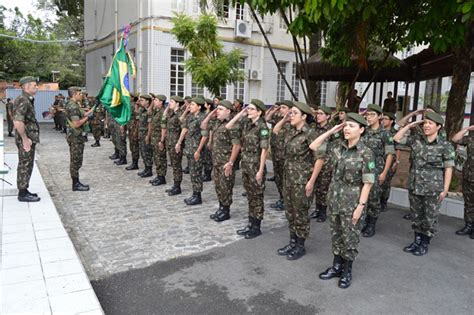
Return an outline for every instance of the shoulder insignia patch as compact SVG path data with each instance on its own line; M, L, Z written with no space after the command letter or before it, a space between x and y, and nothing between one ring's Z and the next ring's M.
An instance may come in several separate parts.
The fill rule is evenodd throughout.
M371 170L375 168L375 162L374 161L370 161L368 164L369 171L370 170Z
M262 137L268 136L269 135L269 131L266 127L265 129L261 129L260 134Z

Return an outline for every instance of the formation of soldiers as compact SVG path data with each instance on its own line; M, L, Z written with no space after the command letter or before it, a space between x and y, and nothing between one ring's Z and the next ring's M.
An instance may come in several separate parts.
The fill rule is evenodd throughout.
M378 105L370 104L362 116L345 108L335 112L327 106L313 106L300 102L285 100L267 108L262 101L253 98L245 108L241 100L229 101L215 98L171 96L166 107L167 96L146 94L132 96L132 118L126 126L119 126L114 119L104 122L105 116L96 108L90 109L80 88L73 87L68 90L69 98L64 111L71 159L70 168L74 191L87 191L90 187L79 182L79 171L89 125L101 127L108 123L115 151L110 157L118 165L127 165L127 140L133 161L124 169L128 171L140 169L140 158L144 167L137 176L148 178L157 175L149 183L154 186L166 185L168 158L172 168L173 185L165 189L169 196L180 195L183 176L183 157L187 158L193 194L183 201L189 206L201 204L203 183L212 177L219 205L209 219L220 222L230 219L235 174L240 168L248 204L248 224L235 232L249 240L262 234L261 225L265 213L264 202L266 179L266 162L270 155L274 163L274 173L279 199L271 208L285 211L289 229L289 243L277 250L277 254L294 261L305 255L305 242L310 234L310 218L324 223L328 217L332 236L333 264L318 276L324 280L339 278L338 287L348 288L352 281L352 263L357 258L360 236L373 237L376 232L376 223L382 212L386 211L390 188L390 182L397 169L402 146L410 148L410 175L408 181L410 208L414 240L402 250L418 257L427 254L430 241L436 232L440 203L446 197L451 180L456 153L443 131L444 118L432 109L416 111L401 119L396 130L395 113L383 111ZM27 191L35 142L39 142L39 130L31 118L34 114L33 100L30 89L26 89L32 81L27 78L23 95L14 101L14 118L20 159L18 184L20 201L39 201L39 197ZM467 147L467 160L464 164L463 181L466 225L456 233L474 238L474 164L473 159L474 137L465 134L474 130L473 126L463 129L453 137L452 142ZM423 119L409 123L410 118L423 114ZM100 146L101 131L95 141L94 146ZM315 204L314 213L309 211L314 200Z

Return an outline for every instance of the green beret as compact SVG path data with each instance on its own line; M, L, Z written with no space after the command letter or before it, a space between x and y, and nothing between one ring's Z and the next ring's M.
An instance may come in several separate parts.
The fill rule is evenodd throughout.
M220 102L223 98L220 96L215 96L214 98L218 99Z
M431 112L431 111L425 114L424 118L435 122L435 123L443 125L444 124L444 120L442 116L439 114L435 112Z
M327 106L323 105L320 105L319 108L319 110L323 111L324 113L328 115L332 114L332 109Z
M205 104L205 100L203 98L199 97L193 97L191 100L191 102L194 102L199 105L203 105Z
M266 107L264 103L261 100L257 99L252 99L249 103L254 105L259 109L264 112L266 111Z
M338 111L341 112L349 113L352 111L347 107L343 107Z
M205 98L205 102L208 104L213 104L213 100L209 98Z
M228 109L232 110L233 109L233 105L230 101L226 100L221 100L223 101L220 101L219 105L221 105Z
M138 97L145 99L149 101L151 101L152 98L151 95L147 94L142 94Z
M439 108L435 107L436 106L429 104L431 105L427 105L427 107L425 108L430 109L439 114L440 113Z
M356 122L365 127L367 126L367 123L363 116L359 115L360 114L349 112L351 113L347 113L346 117L346 121L352 121Z
M294 101L294 107L295 107L302 111L302 112L307 114L312 115L312 111L310 106L305 103L300 102L296 101L295 103Z
M33 82L37 82L37 78L32 76L24 76L26 77L22 77L19 81L20 85L23 85L27 83Z
M68 90L68 91L75 92L82 92L82 89L81 88L76 86L71 86L73 87L69 87Z
M281 101L277 101L276 100L275 105L281 105L284 103Z
M155 95L155 99L156 98L159 100L164 102L165 100L166 102L167 97L165 95L161 95L161 94L159 95Z
M391 120L396 121L396 117L395 114L394 114L391 112L384 112L383 115L389 117Z
M291 100L285 100L281 102L281 105L285 105L291 108L292 106L293 108L294 104Z
M309 103L311 104L308 104L309 107L316 110L318 109L318 106L315 104Z
M379 105L375 104L369 104L367 108L367 111L371 111L376 112L379 114L383 114L383 110L382 109Z
M184 99L182 97L178 96L172 96L170 99L180 103L184 101Z
M190 96L186 96L185 95L184 100L189 101L193 98Z
M235 101L239 102L242 106L244 103L242 99L236 98Z

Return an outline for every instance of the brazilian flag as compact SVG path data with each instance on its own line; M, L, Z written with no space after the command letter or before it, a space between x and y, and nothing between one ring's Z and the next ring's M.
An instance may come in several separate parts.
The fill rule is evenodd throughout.
M100 91L97 98L104 106L116 121L122 126L128 123L131 118L131 111L129 83L129 78L135 76L136 71L134 63L130 55L126 51L123 37L120 42L120 47L116 52L112 62L111 66Z

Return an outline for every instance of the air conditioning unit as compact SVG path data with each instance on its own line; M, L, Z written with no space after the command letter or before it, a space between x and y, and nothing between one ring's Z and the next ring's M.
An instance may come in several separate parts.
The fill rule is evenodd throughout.
M250 38L252 30L249 22L242 20L236 20L235 23L234 33L235 37L242 38Z
M262 71L256 70L249 70L248 77L249 80L256 81L261 81L263 76Z

